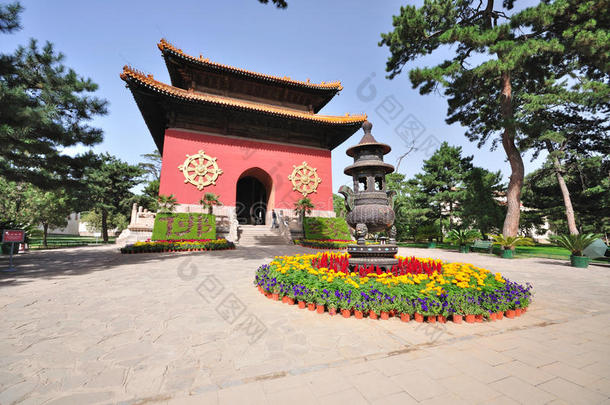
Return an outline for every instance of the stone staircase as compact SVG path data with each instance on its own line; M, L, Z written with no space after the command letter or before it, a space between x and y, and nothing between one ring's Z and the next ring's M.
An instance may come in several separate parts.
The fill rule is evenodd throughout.
M243 246L270 245L284 245L291 244L289 240L280 234L279 228L272 228L266 225L240 225L238 233L239 234L238 245Z

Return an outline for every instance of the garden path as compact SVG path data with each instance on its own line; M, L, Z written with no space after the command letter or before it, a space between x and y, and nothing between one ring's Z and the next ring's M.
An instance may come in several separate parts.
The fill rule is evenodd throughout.
M401 255L430 256L450 261L465 261L502 273L513 281L533 283L535 300L528 313L518 319L469 325L402 323L395 319L383 321L330 318L266 299L252 286L253 271L275 255L313 252L306 248L290 246L250 247L231 251L122 255L110 246L32 252L16 258L18 273L0 273L0 403L66 404L101 403L149 404L282 403L499 403L609 403L610 391L610 268L594 264L585 270L568 267L564 262L545 259L503 259L483 254L462 254L440 250L400 248ZM0 258L0 268L6 267L6 258Z

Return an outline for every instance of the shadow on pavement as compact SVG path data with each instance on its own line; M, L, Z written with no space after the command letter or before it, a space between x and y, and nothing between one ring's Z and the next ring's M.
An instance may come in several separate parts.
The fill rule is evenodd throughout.
M262 265L275 256L300 253L313 253L317 250L291 245L238 247L234 250L190 252L145 253L135 254L121 254L116 246L107 246L102 246L58 249L43 251L34 251L14 256L14 265L17 270L12 272L0 271L0 288L4 287L22 284L29 280L38 278L51 279L87 274L100 271L110 271L125 265L135 265L149 262L187 257L202 259L210 258L260 260ZM0 270L8 268L9 261L8 256L1 256L0 261Z

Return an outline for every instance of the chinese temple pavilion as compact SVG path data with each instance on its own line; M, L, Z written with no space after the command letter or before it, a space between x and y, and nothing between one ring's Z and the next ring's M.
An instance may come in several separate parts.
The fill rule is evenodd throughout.
M158 45L169 72L171 84L156 81L153 76L125 66L121 76L132 93L163 160L159 194L174 194L183 211L198 205L205 192L219 195L225 214L229 209L240 223L270 223L271 210L283 210L287 216L293 211L295 202L306 196L315 204L314 216L333 216L332 191L331 151L357 131L365 120L365 115L330 116L317 113L342 89L340 82L314 83L258 73L214 62L202 56L191 56L162 39Z

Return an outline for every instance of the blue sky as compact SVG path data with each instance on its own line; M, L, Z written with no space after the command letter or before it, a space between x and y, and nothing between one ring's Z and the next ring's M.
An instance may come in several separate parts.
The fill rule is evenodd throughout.
M162 37L194 56L201 54L215 61L260 72L316 82L341 80L344 90L320 112L326 114L367 113L377 139L393 146L393 152L385 158L391 164L415 142L416 149L400 164L399 171L409 177L416 173L439 141L462 146L465 154L474 155L474 163L490 170L501 170L506 180L510 171L503 149L489 151L489 145L479 149L465 138L463 127L445 124L447 104L441 95L422 96L410 86L406 72L392 80L385 79L385 63L389 53L387 48L378 47L381 32L390 32L392 18L405 1L315 0L292 0L285 11L253 0L118 1L21 0L25 10L22 17L23 30L15 34L2 36L2 52L12 51L17 45L26 43L30 37L54 43L57 49L66 55L65 63L79 74L89 77L100 86L97 95L109 101L109 114L93 122L105 131L105 141L94 149L99 152L106 151L132 163L140 161L140 155L154 150L155 146L135 103L119 75L125 63L153 75L156 79L170 83L167 71L156 45ZM350 161L344 150L361 139L361 131L333 151L333 190L350 181L342 172ZM532 162L525 155L526 173L538 167L542 160ZM441 55L411 64L417 66L441 60Z

